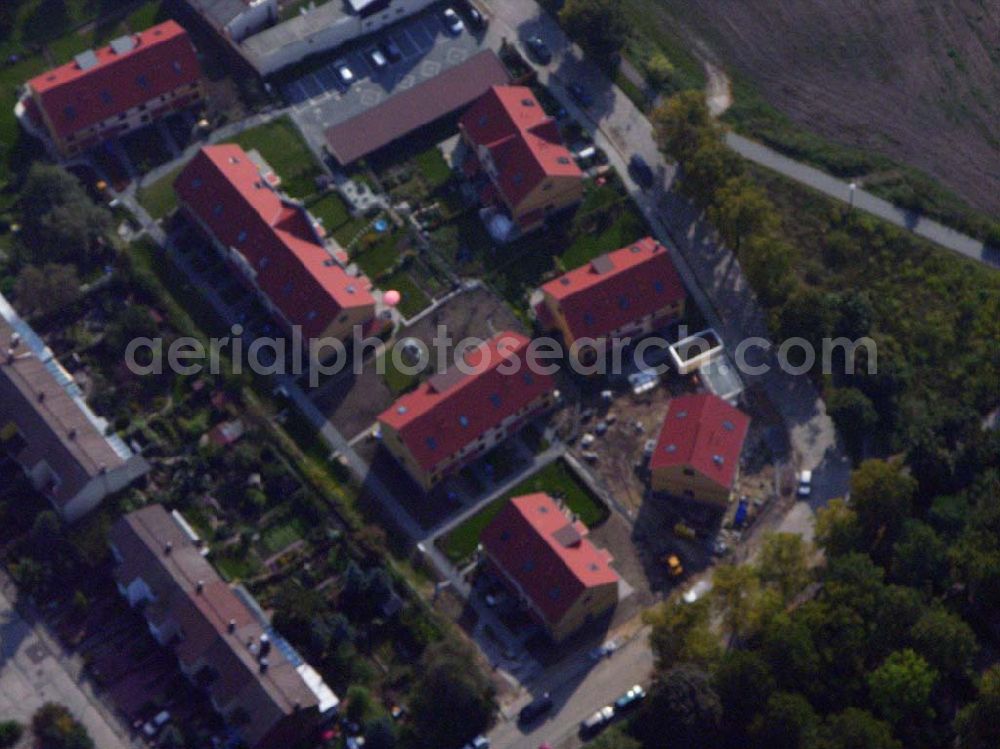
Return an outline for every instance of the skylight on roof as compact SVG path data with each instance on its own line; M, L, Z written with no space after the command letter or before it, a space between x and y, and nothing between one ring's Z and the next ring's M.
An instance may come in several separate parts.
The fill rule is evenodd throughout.
M729 420L725 420L722 424L723 428L728 431L735 431L735 426L733 422Z
M501 406L501 399L499 393L494 393L489 396L490 403L495 407L498 408Z
M396 408L398 414L402 415L407 413L408 409L406 405L401 405Z
M715 464L721 466L724 462L724 457L718 454L714 454L712 459Z
M566 165L570 164L570 159L564 156L560 156L556 158L559 164Z
M641 252L642 247L637 244L630 246L630 251L635 254L639 253L640 252Z
M111 104L113 100L113 96L109 91L105 89L100 92L100 97L103 103L107 104Z
M212 211L215 216L221 216L223 212L223 203L216 203L213 207Z
M529 107L533 107L535 106L535 102L531 99L526 97L526 98L522 99L521 102L523 106Z
M467 428L469 425L469 421L466 415L461 415L458 420L460 425L464 428Z
M529 573L533 571L535 567L534 561L529 559L524 562L522 566L522 570Z
M432 436L426 438L426 444L429 449L433 450L437 450L437 444L436 439Z
M687 410L682 410L677 412L676 417L678 419L682 419L686 418L687 414Z
M655 293L663 293L665 290L665 286L661 280L655 280L653 286Z
M141 74L136 77L136 82L139 87L145 89L149 87L149 79L143 74Z
M240 231L237 237L237 243L242 243L246 241L248 235L246 229Z
M675 444L671 443L666 445L664 449L665 451L666 452L671 454L676 452L677 451L677 447Z

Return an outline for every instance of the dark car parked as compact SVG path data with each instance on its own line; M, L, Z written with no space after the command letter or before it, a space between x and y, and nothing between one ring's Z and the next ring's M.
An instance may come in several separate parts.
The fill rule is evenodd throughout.
M630 175L641 187L648 189L653 185L655 178L653 170L641 155L636 154L631 157L628 167Z
M567 85L567 90L572 99L579 105L585 107L591 106L594 102L594 98L590 91L586 89L583 85L574 82Z
M527 39L525 43L529 52L535 61L541 64L550 64L553 58L551 50L541 37L537 36L532 36Z
M519 722L522 724L529 724L534 722L552 709L554 705L553 701L548 693L544 693L525 706L519 713Z

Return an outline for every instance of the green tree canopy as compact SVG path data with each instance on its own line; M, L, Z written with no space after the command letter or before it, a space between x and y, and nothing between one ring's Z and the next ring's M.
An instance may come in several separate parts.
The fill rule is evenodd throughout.
M922 655L932 667L944 676L956 678L967 678L972 670L974 660L979 648L975 634L969 625L959 617L939 605L925 611L910 631L910 638L916 651Z
M803 590L810 581L811 575L809 568L809 547L800 534L786 533L770 533L765 537L757 563L759 577L763 583L774 586L780 593L783 601L788 601Z
M651 626L650 643L656 658L657 668L661 673L681 662L689 662L706 666L720 657L721 649L718 635L712 631L710 624L710 602L707 597L690 604L668 601L646 612L644 618Z
M875 550L877 559L880 551L889 549L901 532L904 522L912 513L914 496L917 488L916 481L906 473L903 466L896 463L875 459L865 461L851 474L851 501L858 518L868 548Z
M46 703L35 713L32 719L32 727L39 749L94 749L94 743L83 726L73 716L66 707L53 703Z
M567 0L559 13L560 21L568 33L589 56L602 63L610 62L626 42L628 27L620 8L615 0Z
M719 741L722 711L718 696L711 687L708 674L692 665L684 664L671 669L653 686L636 720L635 734L646 747L661 746L665 737L669 737L671 749L700 749L707 746L714 746Z
M70 265L48 263L42 266L25 265L18 274L14 288L19 307L28 315L39 314L47 314L60 310L78 299L80 295L80 282L75 268Z
M753 749L810 749L815 745L820 719L808 700L799 693L777 692L768 697L765 711L754 720L748 732Z
M894 725L900 725L905 721L928 717L931 711L930 704L931 692L938 678L938 674L920 655L910 649L893 652L878 668L869 674L868 681L871 701L883 717Z
M958 714L956 724L961 749L994 749L1000 745L1000 665L995 665L984 673L980 683L978 697L975 701L965 706Z
M820 730L815 749L903 749L902 745L893 737L891 727L886 723L877 719L868 711L852 707L838 714L828 717Z

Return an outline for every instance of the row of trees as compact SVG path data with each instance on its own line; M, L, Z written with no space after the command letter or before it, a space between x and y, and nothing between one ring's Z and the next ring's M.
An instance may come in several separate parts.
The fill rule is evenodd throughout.
M851 504L836 500L818 514L815 539L826 563L813 567L820 556L797 535L777 534L767 538L754 565L718 567L710 596L692 604L668 602L649 612L657 678L644 707L627 726L627 736L610 736L606 749L659 748L665 735L677 749L711 746L780 749L914 749L957 745L963 749L989 749L1000 745L1000 665L978 673L983 653L981 637L1000 638L1000 440L993 433L972 481L954 494L927 498L902 463L868 460L853 473Z

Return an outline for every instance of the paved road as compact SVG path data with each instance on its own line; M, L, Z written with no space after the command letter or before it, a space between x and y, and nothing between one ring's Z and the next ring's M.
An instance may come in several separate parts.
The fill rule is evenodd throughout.
M90 684L81 674L82 664L79 659L65 654L61 646L48 632L45 623L37 622L26 613L22 614L15 607L16 591L4 573L0 573L0 719L14 719L27 725L35 711L46 702L55 702L66 706L85 727L99 749L128 749L133 746L125 736L122 727L103 705ZM21 745L27 747L31 740L26 736Z
M989 248L982 242L941 224L894 205L861 189L855 189L852 198L850 185L815 168L793 160L766 146L731 132L725 137L729 146L745 158L775 171L787 177L889 222L948 249L993 267L1000 268L1000 251Z

